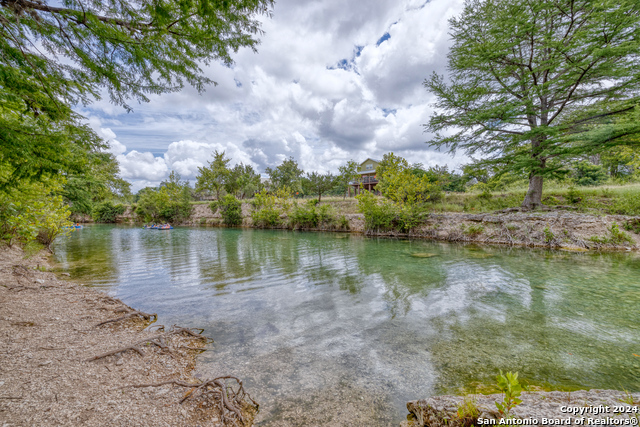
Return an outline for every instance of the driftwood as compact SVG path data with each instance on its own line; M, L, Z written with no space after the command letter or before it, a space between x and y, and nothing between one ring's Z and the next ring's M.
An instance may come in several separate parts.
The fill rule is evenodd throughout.
M118 322L124 320L138 316L142 318L147 321L157 320L157 314L153 313L153 314L146 313L126 306L115 310L115 313L126 313L122 316L114 319L110 319L102 322L95 325L95 328L106 324Z
M180 402L180 404L184 403L187 399L199 394L202 398L211 402L219 409L221 415L223 426L230 422L238 422L244 426L245 420L242 414L242 408L244 403L250 403L258 410L259 406L244 389L243 385L241 380L234 376L223 376L217 378L194 384L179 380L171 380L158 383L131 385L129 387L139 388L150 387L158 387L166 385L173 385L183 387L189 389ZM233 380L237 384L238 388L234 389L233 385L227 384L227 380Z
M153 345L159 347L163 352L171 354L171 350L167 344L166 339L173 335L185 335L189 338L199 340L206 342L212 341L211 339L205 336L201 335L202 330L198 333L193 329L173 326L169 331L138 341L124 347L120 348L86 359L87 362L97 360L129 351L137 352L140 356L144 357L145 354L141 347L145 345Z

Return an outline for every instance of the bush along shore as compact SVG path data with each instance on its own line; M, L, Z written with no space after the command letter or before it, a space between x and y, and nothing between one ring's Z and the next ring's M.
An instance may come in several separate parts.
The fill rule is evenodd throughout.
M136 310L102 292L74 283L68 276L62 280L49 270L44 252L25 260L23 250L17 246L0 248L0 335L3 345L0 351L0 419L7 425L58 425L62 426L143 425L173 426L184 425L251 425L258 406L245 391L240 380L233 377L223 377L204 380L192 376L197 356L209 341L199 330L186 327L159 325L157 315Z
M599 250L638 250L640 246L640 217L624 215L597 215L561 209L523 212L516 209L507 209L491 213L467 213L451 212L423 214L408 227L401 223L397 212L385 212L382 203L364 213L353 213L358 209L354 201L332 201L319 203L315 200L294 200L268 196L247 202L234 201L231 209L219 202L193 205L190 215L180 223L186 226L223 226L319 231L330 231L363 233L370 236L390 236L423 238L454 242L468 242L549 248L576 251ZM115 220L120 223L137 223L145 221L130 206L121 214Z

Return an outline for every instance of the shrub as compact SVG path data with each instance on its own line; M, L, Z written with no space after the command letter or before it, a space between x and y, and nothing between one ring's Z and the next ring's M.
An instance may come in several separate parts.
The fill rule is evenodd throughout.
M613 223L609 231L609 236L606 237L592 236L588 239L592 241L592 242L600 244L614 244L633 243L633 239L625 232L620 230L618 224Z
M503 417L510 418L512 417L510 413L513 408L523 402L519 398L523 389L518 380L518 373L507 372L504 376L500 370L500 374L497 377L497 386L500 391L505 394L502 402L494 402L499 412Z
M275 227L281 224L280 213L276 208L269 207L265 207L252 212L252 219L255 226L260 227Z
M317 209L313 204L308 203L301 205L295 205L289 215L290 225L293 227L299 226L303 228L316 228L320 222L320 220Z
M364 192L356 197L358 201L358 211L364 214L365 218L365 230L370 231L385 231L393 229L396 224L396 220L398 212L396 205L384 200L380 200L375 196L368 192Z
M336 221L336 216L335 209L331 205L325 204L318 207L318 216L319 222L323 224L328 225Z
M578 191L575 187L574 188L573 186L568 189L566 197L569 203L574 204L579 203L582 199L582 193Z
M620 230L618 224L614 223L613 223L610 229L611 241L616 244L628 242L629 243L633 243L633 241L631 237L626 233L625 232Z
M258 227L275 227L281 225L281 215L289 210L291 206L288 190L285 189L279 190L274 195L269 193L264 189L256 194L254 199L251 203L254 209L251 215L254 225Z
M611 208L611 212L617 214L625 215L636 216L640 215L640 198L637 192L628 191L618 195L615 200Z
M583 160L574 164L574 182L580 186L596 186L601 184L607 180L608 176L605 169L601 166L593 164L587 161Z
M62 186L57 183L41 183L25 184L6 192L0 192L0 238L10 246L17 241L26 244L38 240L48 247L58 235L64 234L71 223L68 219L71 211L64 202L62 197L53 195L54 192L59 192Z
M456 413L460 426L469 426L476 425L478 418L480 414L480 411L476 404L476 401L469 397L465 397L463 401L459 404Z
M347 219L345 215L341 215L341 216L338 220L338 225L340 229L349 230L350 228L350 223L348 219Z
M637 234L640 234L640 219L630 219L624 224L624 228L625 230L630 231Z
M241 203L234 195L228 194L223 197L223 199L219 202L221 215L222 215L224 224L230 226L236 226L242 224L242 212Z
M212 213L215 214L218 210L220 206L219 201L212 201L209 205L209 207Z
M94 207L92 214L94 221L101 223L115 223L118 215L121 215L125 212L126 208L124 205L120 204L115 205L112 201L104 201Z
M332 206L327 204L318 206L308 202L308 203L300 205L295 204L289 215L290 225L293 227L299 226L303 228L316 228L322 225L327 226L335 222L336 220L335 211Z

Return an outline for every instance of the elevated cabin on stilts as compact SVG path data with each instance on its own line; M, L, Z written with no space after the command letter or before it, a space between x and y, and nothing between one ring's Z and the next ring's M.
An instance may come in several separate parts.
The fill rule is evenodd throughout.
M360 190L364 189L377 194L376 186L378 182L378 179L376 175L376 169L380 161L368 158L363 162L361 163L358 174L360 175L359 179L355 181L351 181L349 184L349 193L351 193L351 188L353 188L355 194L359 194Z

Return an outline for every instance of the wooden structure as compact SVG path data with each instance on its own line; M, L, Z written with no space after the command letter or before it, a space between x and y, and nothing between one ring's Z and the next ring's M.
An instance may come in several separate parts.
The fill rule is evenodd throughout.
M376 169L380 161L368 158L363 162L361 164L358 173L360 176L359 180L349 182L350 188L348 189L354 188L355 194L358 194L361 188L367 190L371 192L377 192L376 187L378 180L376 174Z

